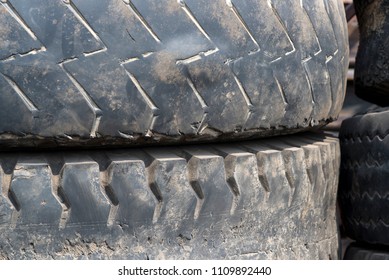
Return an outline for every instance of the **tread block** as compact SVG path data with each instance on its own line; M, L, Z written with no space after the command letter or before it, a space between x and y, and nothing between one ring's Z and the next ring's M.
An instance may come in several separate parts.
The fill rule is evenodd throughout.
M320 147L313 145L304 145L303 148L305 152L305 162L309 179L311 183L310 197L313 204L315 208L321 207L324 198L328 183L324 176L322 164L323 163L321 158Z
M233 0L232 2L243 18L256 41L259 43L260 50L264 52L271 60L281 57L291 52L294 50L294 46L282 24L274 13L273 8L269 5L264 5L259 1L254 0L240 1ZM265 29L268 32L264 32Z
M111 206L101 187L99 177L99 167L97 163L87 158L85 160L69 157L65 157L65 163L61 175L61 187L65 204L68 204L70 212L66 226L78 226L82 225L99 226L106 226L108 221L109 214Z
M158 43L154 39L147 31L143 24L131 10L128 4L121 0L113 0L109 1L103 0L94 0L92 6L89 1L81 0L71 0L83 16L93 30L97 31L99 37L104 44L111 60L120 61L133 57L136 57L148 52L153 52L159 49ZM115 20L111 20L114 16Z
M47 163L43 161L37 161L29 162L29 160L22 160L21 158L15 167L12 177L10 188L10 190L17 204L20 208L20 212L17 224L19 226L55 225L59 226L62 212L62 206L53 194L51 177L52 177L51 171Z
M250 104L245 100L245 95L239 87L229 66L225 64L221 64L217 65L216 61L221 61L220 54L215 53L206 60L202 59L198 60L186 65L189 77L209 108L207 108L207 115L203 127L213 128L219 132L240 130L244 125L248 115Z
M136 87L131 81L124 68L111 58L106 52L89 57L81 57L78 59L67 63L63 65L65 69L71 75L76 78L78 83L82 86L85 91L96 104L101 111L101 120L96 132L102 135L114 135L119 136L119 131L130 134L140 134L147 130L153 116L152 109L142 97ZM92 73L89 69L95 69Z
M197 202L197 198L195 193L190 184L188 177L188 169L186 160L170 152L166 152L155 149L147 149L146 152L151 156L153 160L151 164L148 168L149 180L151 185L155 187L160 192L161 198L161 207L158 219L158 223L163 224L173 231L183 231L188 230L188 224L193 222L194 215Z
M330 155L336 154L340 154L334 149L335 147L334 143L322 142L316 142L315 144L320 148L322 170L325 179L326 177L326 184L322 187L331 188L330 192L325 190L325 195L330 195L329 197L325 197L324 200L330 205L336 200L336 196L332 195L336 191L335 187L338 186L338 176L333 176L334 172L339 169L339 165L336 165L334 157ZM325 209L329 208L325 203Z
M112 162L108 168L108 186L112 189L113 193L117 200L117 212L114 218L114 223L128 226L131 230L135 230L137 227L146 226L152 224L154 212L157 202L150 189L148 184L145 166L142 160L129 159L110 156Z
M39 49L41 45L37 40L28 33L28 27L23 24L20 19L12 10L8 4L0 3L0 25L2 28L0 34L0 61L9 57L16 54L26 53L35 49Z
M315 104L312 114L312 118L315 120L323 120L327 118L333 106L332 102L334 101L340 103L338 99L333 99L333 96L331 95L332 89L330 74L327 67L316 57L307 61L303 65L311 92L312 96L312 100Z
M235 14L233 8L226 4L226 0L217 0L210 2L206 0L186 0L185 3L203 30L204 30L211 40L226 58L231 59L242 57L258 49L257 43L251 39L248 31L246 30L247 26L243 19Z
M206 224L217 219L219 219L229 213L233 205L233 198L234 196L226 181L226 177L223 158L219 156L200 150L192 149L185 149L184 152L192 156L191 157L188 162L189 177L191 186L195 191L198 199L195 214L195 219L200 220Z
M251 103L250 114L245 124L248 129L260 125L261 128L267 128L274 127L282 121L286 113L286 101L280 90L275 78L273 70L271 66L265 66L263 62L267 59L262 52L245 57L234 62L231 66L233 72L242 84ZM263 77L258 80L258 76ZM267 97L272 96L271 99Z
M190 125L194 123L200 123L203 117L204 110L195 93L188 82L186 77L176 64L176 60L171 52L160 52L123 65L126 70L130 73L139 84L147 98L153 101L158 116L151 127L152 131L163 134L165 129L168 135L176 135L180 133L189 134L193 134L196 130Z
M184 59L196 55L201 52L204 52L215 48L212 44L196 26L182 8L180 1L161 0L157 2L150 0L131 0L131 2L142 18L144 23L147 24L163 44L166 52L178 59ZM170 16L160 16L162 13Z
M23 127L22 132L30 134L40 134L48 137L57 135L59 126L62 134L89 137L95 113L89 108L88 103L79 92L77 88L64 73L63 69L52 61L45 53L40 53L33 56L20 57L5 64L0 64L0 71L15 83L13 95L17 95L23 100L29 100L28 104L31 111L30 116L34 117L32 127ZM5 108L1 105L2 108L11 115L10 108ZM35 66L34 70L27 66L28 71L25 66L30 64ZM50 92L50 98L41 92ZM27 119L27 123L31 123L31 120Z
M304 205L308 204L309 198L309 194L310 184L305 164L305 154L303 148L287 148L282 151L286 173L286 176L291 187L293 191L293 195L291 203L291 206Z
M260 151L257 153L257 157L259 172L261 176L261 173L267 179L270 193L267 201L267 205L274 210L276 200L278 204L277 211L284 208L288 208L290 204L292 197L292 190L287 180L283 161L281 152L277 151Z
M23 131L27 131L31 130L33 126L34 116L34 112L29 109L14 89L9 83L4 76L0 74L0 86L1 90L0 101L0 118L2 121L1 129L0 133L2 133L14 130ZM10 114L9 108L12 108L12 111L18 111L20 114Z
M319 1L303 0L303 6L310 21L314 29L317 36L319 42L321 46L325 46L327 47L321 50L327 55L333 55L338 49L338 45L333 43L336 39L335 35L335 31L333 30L331 21L326 12L326 7L324 1Z
M340 65L338 60L332 57L329 57L326 63L326 66L330 75L331 92L332 96L332 106L329 115L335 119L338 116L335 114L338 114L339 110L343 104L343 101L345 94L342 87L344 86L343 83L339 83L339 77L342 77L342 69L336 66ZM341 94L341 96L338 95Z
M11 0L9 1L22 18L25 23L31 28L38 39L48 51L51 55L55 57L56 63L71 58L76 57L84 53L92 52L103 48L104 47L100 40L96 39L89 29L89 26L77 12L71 4L66 4L62 1L42 0L27 1L19 0Z
M312 116L315 105L313 101L312 90L309 82L306 77L306 73L302 63L300 63L298 58L300 54L296 52L278 61L274 62L273 69L273 74L279 88L278 90L284 97L286 104L286 112L282 121L281 124L287 127L289 123L303 123L307 125ZM306 114L302 115L294 113L300 109L297 108L306 108L305 110Z
M278 211L281 209L285 209L289 207L292 197L292 187L290 186L286 176L284 162L280 151L270 149L264 146L253 144L245 144L244 147L250 151L256 154L258 169L259 178L263 186L268 193L266 203L266 207L272 211ZM277 200L277 210L274 208Z
M265 190L261 184L259 177L256 157L251 153L240 152L236 153L232 153L224 158L227 181L228 183L235 194L234 204L232 209L234 214L236 212L238 216L245 215L245 210L252 207L259 210L266 200L267 195ZM261 214L256 212L257 214Z
M285 5L285 1L281 0L271 0L272 6L274 7L275 11L288 34L288 35L295 46L295 48L299 50L301 59L305 59L313 56L321 50L320 44L313 26L310 22L310 20L301 4L300 0L294 0L290 2L287 9L283 8L283 5ZM298 18L301 20L294 20Z

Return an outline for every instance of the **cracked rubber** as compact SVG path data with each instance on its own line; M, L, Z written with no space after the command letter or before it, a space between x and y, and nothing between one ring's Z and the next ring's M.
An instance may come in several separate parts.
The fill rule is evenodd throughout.
M245 141L232 144L214 144L165 148L155 147L140 149L44 153L40 152L0 153L0 259L338 259L338 233L335 211L340 153L338 140L324 135L307 133L298 136L278 137L266 140Z
M389 108L380 108L363 115L359 115L344 121L341 126L340 135L342 158L339 192L339 196L343 223L348 236L358 241L376 244L384 244L389 245L389 188L388 184L389 180Z
M0 148L7 149L12 147L103 146L193 142L197 141L241 139L292 133L325 124L337 118L344 99L346 72L348 65L348 39L343 4L341 0L265 1L251 0L247 1L203 0L122 0L55 0L5 0L0 2Z
M344 259L347 260L389 260L389 252L388 247L384 246L374 246L367 244L352 243L347 249L345 253Z

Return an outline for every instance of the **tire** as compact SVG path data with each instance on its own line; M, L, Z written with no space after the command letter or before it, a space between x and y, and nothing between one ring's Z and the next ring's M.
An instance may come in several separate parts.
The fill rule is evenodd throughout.
M389 260L389 251L387 247L383 246L375 246L363 244L353 243L347 249L344 258L346 260Z
M389 139L388 135L389 127L389 113L388 108L381 108L363 115L356 116L343 122L340 132L342 159L339 192L343 223L348 236L358 241L374 244L384 244L389 245L389 213L388 192L389 170Z
M154 148L81 152L21 153L1 153L0 179L2 191L0 195L0 258L9 259L241 259L338 259L338 236L335 209L340 159L338 140L321 134L304 134L299 136L281 137L270 140L260 140L229 144L202 145L171 148Z
M337 118L344 99L346 72L348 65L348 42L343 3L339 0L310 0L289 2L284 0L256 1L219 0L210 2L205 0L147 0L57 0L5 0L0 3L1 38L0 43L0 120L0 146L4 149L15 147L102 146L179 143L199 141L241 139L291 133L319 126Z
M389 106L389 16L389 1L377 1L355 0L354 2L358 19L360 34L360 42L356 59L355 74L355 91L356 95L363 99L381 106Z

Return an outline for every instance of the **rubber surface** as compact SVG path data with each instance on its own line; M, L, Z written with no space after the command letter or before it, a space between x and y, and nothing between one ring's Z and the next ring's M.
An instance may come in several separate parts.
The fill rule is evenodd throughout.
M90 259L319 259L338 258L338 236L335 209L340 159L338 140L318 134L303 135L229 144L188 146L173 148L157 148L97 151L91 152L23 153L0 153L0 180L1 184L0 205L0 259L67 259L71 258Z
M363 99L381 106L389 106L389 16L389 2L384 0L367 1L365 0L355 0L354 4L356 8L360 33L360 42L356 59L355 74L355 89L356 95Z
M306 0L232 1L178 0L111 0L8 0L0 2L0 148L27 146L90 146L159 143L171 143L256 137L290 133L325 124L337 117L344 99L346 72L348 65L348 41L343 3L339 0Z
M389 113L388 108L381 108L363 115L360 115L344 121L340 131L340 136L342 156L339 193L343 221L347 234L352 238L358 241L383 244L389 244L389 205L388 201L389 189L388 183L389 179Z
M382 246L373 246L364 244L354 243L347 248L344 258L346 260L389 260L389 252L388 247Z

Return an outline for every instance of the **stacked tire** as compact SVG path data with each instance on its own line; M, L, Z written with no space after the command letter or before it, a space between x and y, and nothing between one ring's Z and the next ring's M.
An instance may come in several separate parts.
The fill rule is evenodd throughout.
M292 3L281 0L264 1L146 0L57 0L7 0L0 3L0 19L3 24L0 35L0 259L329 259L338 258L338 234L335 209L340 157L338 140L320 132L310 132L337 118L343 103L348 63L347 34L343 3L337 0L296 1Z
M389 117L388 98L389 88L389 61L388 50L389 18L389 6L387 1L364 1L354 1L356 8L361 34L361 40L356 62L355 83L356 94L362 98L380 106L364 114L358 115L343 122L340 134L342 157L339 197L342 213L342 219L347 235L358 242L350 246L346 253L345 258L350 259L388 259L389 232L388 199L389 190L388 186L389 178L389 127L388 123Z
M360 248L363 243L375 245L379 244L384 245L389 245L389 233L387 209L388 207L388 189L387 184L389 176L389 145L387 136L389 129L388 122L389 112L387 108L378 108L370 112L356 116L343 122L340 136L342 156L341 172L339 192L340 201L342 208L343 222L348 236L362 244L358 245ZM351 257L349 253L347 256Z

